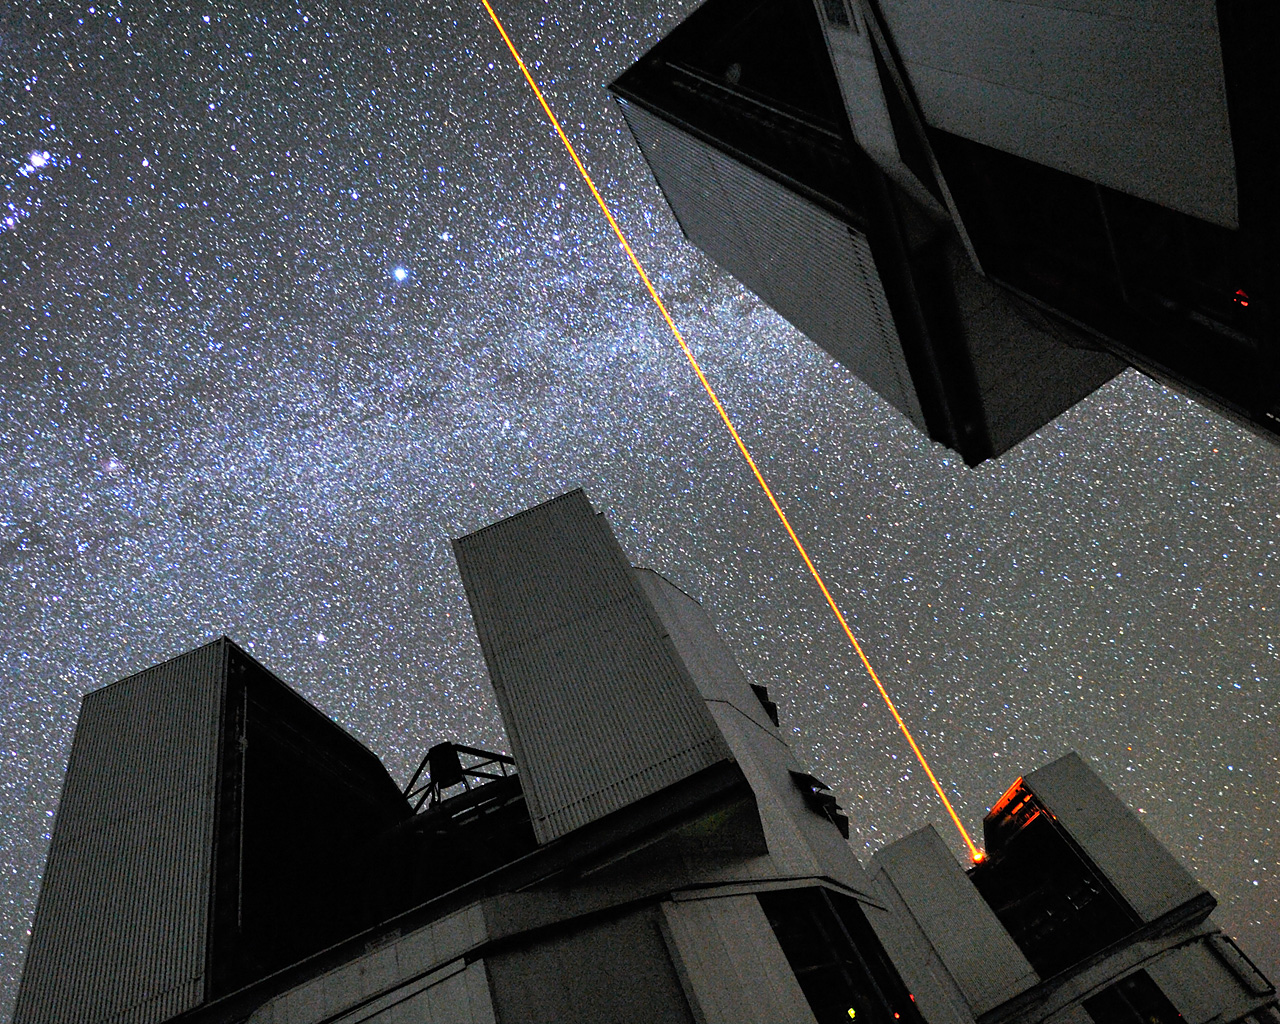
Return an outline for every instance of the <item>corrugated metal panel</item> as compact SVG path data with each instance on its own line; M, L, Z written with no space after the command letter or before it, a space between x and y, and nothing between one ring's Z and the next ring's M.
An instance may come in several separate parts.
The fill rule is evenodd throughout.
M154 1024L199 1003L203 995L219 710L225 675L226 645L220 640L85 696L57 816L14 1018L15 1024Z
M770 719L730 650L718 633L714 623L698 601L682 591L663 576L649 569L638 568L631 570L658 615L679 656L705 701L730 705L758 727L781 741L778 728Z
M1216 9L1214 0L1169 0L1159 4L1122 0L944 0L923 4L908 0L881 0L879 5L927 121L935 127L1228 227L1237 227L1237 188Z
M518 767L538 840L544 843L731 756L728 749L631 572L627 560L604 519L595 515L582 491L575 491L453 542L482 647Z
M768 177L632 103L619 104L657 180L689 240L923 430L924 419L869 244L864 234Z

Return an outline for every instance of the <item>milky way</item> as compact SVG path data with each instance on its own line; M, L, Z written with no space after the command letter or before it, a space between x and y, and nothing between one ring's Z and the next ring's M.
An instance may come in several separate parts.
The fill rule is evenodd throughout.
M445 0L395 8L197 4L144 16L116 5L8 4L0 15L0 954L0 1018L10 1012L80 697L87 691L226 632L369 744L401 780L435 740L505 745L447 540L574 486L584 486L636 561L660 570L707 605L753 681L769 685L802 759L839 791L860 857L942 812L818 594L477 4ZM1221 920L1274 976L1280 963L1280 592L1280 450L1130 371L997 462L967 470L684 243L603 86L688 11L687 4L513 3L503 16L936 768L970 830L1018 773L1077 748L1222 902Z

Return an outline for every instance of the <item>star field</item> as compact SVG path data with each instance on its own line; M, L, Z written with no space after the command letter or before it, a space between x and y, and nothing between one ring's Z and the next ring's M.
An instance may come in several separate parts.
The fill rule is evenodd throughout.
M827 609L478 5L442 0L430 5L10 5L0 12L0 957L0 1019L10 1014L80 697L86 692L225 632L369 744L401 781L434 741L506 747L447 540L581 484L636 561L661 571L706 604L752 681L769 685L802 760L838 790L860 857L929 819L950 826ZM1280 970L1280 450L1130 371L998 461L967 470L685 243L603 87L688 10L673 0L531 0L498 9L971 830L1017 775L1076 748L1222 903L1218 917L1273 978Z

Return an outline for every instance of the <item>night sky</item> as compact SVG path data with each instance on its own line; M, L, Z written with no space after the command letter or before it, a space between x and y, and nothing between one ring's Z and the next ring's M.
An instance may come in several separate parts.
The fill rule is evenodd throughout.
M506 748L448 539L581 484L636 562L659 570L707 605L750 678L771 688L801 759L839 791L860 857L931 819L960 857L962 846L818 593L528 92L478 1L391 6L230 4L4 4L0 17L0 1016L9 1017L81 695L225 632L371 746L400 781L434 741ZM1280 972L1280 551L1280 450L1130 371L1001 459L972 471L937 446L684 242L603 86L691 8L674 0L523 0L498 7L511 30L971 830L1018 774L1076 748L1221 901L1218 918L1273 977Z

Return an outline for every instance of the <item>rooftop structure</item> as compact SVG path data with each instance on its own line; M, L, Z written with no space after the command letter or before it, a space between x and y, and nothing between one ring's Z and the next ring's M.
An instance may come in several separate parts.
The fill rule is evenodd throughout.
M14 1024L375 1024L652 1021L676 1024L825 1024L852 1019L886 1024L1280 1024L1273 987L1211 920L1214 900L1074 754L1019 779L983 822L988 857L966 873L929 826L879 852L866 871L847 844L848 821L830 790L790 750L767 692L749 683L699 604L657 573L632 567L606 522L577 490L454 542L459 564L513 755L437 742L407 784L398 788L371 753L225 638L88 695L81 711L18 1001Z
M707 0L609 87L686 237L930 436L974 464L1007 450L1130 364L1272 438L1280 438L1280 349L1276 334L1280 210L1270 154L1280 148L1274 112L1280 93L1268 42L1279 35L1275 5L1259 0L1228 4L1189 0L1139 8L1123 2L1042 4L1025 0L946 0L926 5L893 0Z

